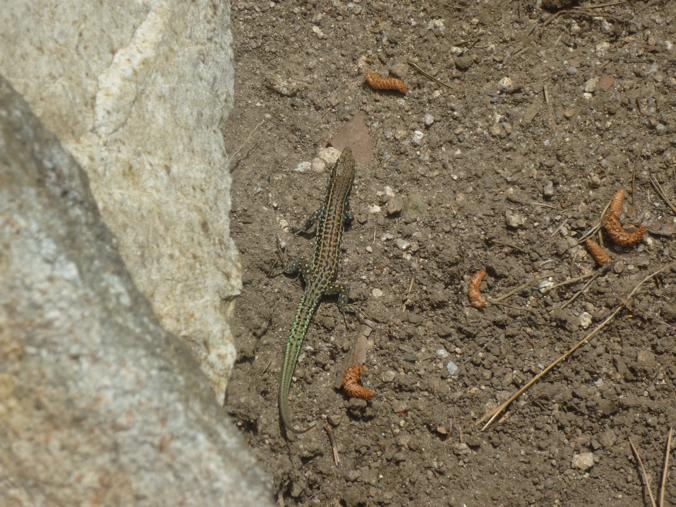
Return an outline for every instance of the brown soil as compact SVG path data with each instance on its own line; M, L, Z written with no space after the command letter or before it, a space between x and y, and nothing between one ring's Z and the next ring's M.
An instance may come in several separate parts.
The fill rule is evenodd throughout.
M649 181L654 176L674 204L676 107L676 1L638 1L555 15L526 2L426 1L234 1L232 10L236 56L236 106L226 128L226 141L233 155L233 232L242 256L244 288L234 316L239 355L229 386L226 407L273 481L271 486L279 505L495 505L638 506L647 501L628 439L640 449L655 490L661 473L667 430L676 423L674 338L676 331L674 268L650 281L596 337L514 403L504 419L482 433L478 419L602 321L641 278L674 260L674 215ZM351 203L356 218L344 237L340 276L363 315L372 322L364 384L377 392L374 401L348 400L334 387L343 362L362 326L355 316L342 317L331 299L322 304L309 330L290 394L292 417L299 427L315 421L318 426L288 443L280 436L276 395L283 347L302 290L299 280L268 275L275 258L275 236L291 255L310 255L313 240L291 234L319 205L328 171L293 171L300 162L313 160L335 133L359 111L365 113L376 163L359 166ZM649 233L643 243L633 248L609 247L613 265L569 305L561 306L585 285L583 281L542 293L546 286L595 271L593 260L577 240L596 223L609 199L622 186L627 192L622 224L647 224ZM481 293L491 300L536 276L533 286L482 311L469 306L466 286L473 272L487 270ZM399 75L411 90L405 95L373 91L363 84L363 63L369 70ZM331 426L340 463L336 466L325 426ZM449 86L443 87L406 64L409 60ZM673 476L666 496L676 502L676 480ZM578 459L590 451L594 465L586 467ZM424 134L418 145L412 141L417 130ZM458 366L450 375L448 361Z

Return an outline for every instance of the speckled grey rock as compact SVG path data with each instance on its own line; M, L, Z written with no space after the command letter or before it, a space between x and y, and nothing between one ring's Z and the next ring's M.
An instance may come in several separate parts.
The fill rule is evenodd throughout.
M84 171L32 114L25 101L0 76L0 505L22 506L89 505L269 505L264 479L224 413L214 400L211 388L186 344L163 330L157 321L149 303L134 286L118 252L113 235L102 222Z
M188 343L211 384L217 399L221 402L236 353L228 320L241 287L240 263L229 229L230 179L222 129L232 105L234 72L232 61L229 0L119 0L111 2L84 2L77 0L14 0L2 3L0 11L0 72L30 105L36 115L86 171L103 220L117 238L119 250L136 285L149 300L164 327Z

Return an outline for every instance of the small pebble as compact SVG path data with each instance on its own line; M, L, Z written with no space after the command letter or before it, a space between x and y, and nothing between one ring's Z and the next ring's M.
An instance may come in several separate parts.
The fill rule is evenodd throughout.
M589 93L594 93L597 87L599 80L597 76L586 81L584 85L584 92Z
M349 470L347 473L347 480L353 482L360 478L360 472L356 470Z
M470 448L469 447L466 443L462 442L460 443L454 444L453 449L455 454L459 456L464 455L470 454L471 452Z
M613 446L617 438L613 430L607 430L600 434L598 438L600 444L605 448L609 448Z
M304 489L302 485L296 482L294 482L291 488L290 492L290 496L293 498L299 498Z
M294 169L295 172L304 173L310 170L312 166L311 162L300 162Z
M381 289L375 288L373 288L371 293L373 297L378 298L383 296L383 292Z
M291 80L285 79L278 75L271 75L266 78L266 82L269 87L276 92L282 96L291 97L297 94L300 89L300 83Z
M312 160L311 167L312 171L315 172L320 173L325 171L326 167L326 162L322 159L317 157Z
M395 378L397 373L392 370L387 370L381 374L381 379L383 382L388 383L392 382Z
M445 358L449 356L449 354L447 350L443 348L441 348L436 350L436 355L440 358Z
M594 456L592 452L583 452L585 453L574 454L572 460L572 467L581 470L587 470L594 465Z
M403 204L403 199L399 196L391 197L387 203L386 212L387 216L393 216L397 215L402 212Z
M574 117L575 115L575 110L573 109L568 108L563 111L564 116L566 119L570 119Z
M339 158L341 154L341 151L333 147L326 147L319 150L318 155L319 158L325 161L327 165L332 166L336 163Z
M546 181L543 187L543 197L546 199L550 199L553 197L554 193L554 186L553 181L549 180L547 181Z
M405 402L401 401L394 401L392 404L392 409L394 413L398 414L402 414L408 411L408 408Z
M508 209L505 213L505 220L508 227L515 229L521 227L526 222L526 218L522 215L518 213L512 211Z
M423 131L415 130L412 136L411 141L414 145L418 146L422 144L422 140L423 140L424 135Z
M592 321L592 315L587 312L582 312L579 317L580 326L584 329L586 329L591 325Z
M428 22L427 27L428 30L432 30L438 33L443 33L445 30L444 20L441 18L437 18L439 19L433 19Z
M321 39L323 39L327 37L317 25L313 25L312 28L313 33L314 33Z
M432 114L428 113L424 115L424 122L425 126L429 128L434 122L434 118Z
M571 66L566 69L567 74L571 76L573 76L577 74L577 68Z
M399 249L403 250L403 251L407 250L410 246L410 242L401 238L396 238L395 243Z
M469 57L465 56L461 56L461 57L455 59L455 64L457 69L463 71L463 72L469 70L473 63L473 60Z
M489 130L490 134L494 137L503 137L505 134L505 132L501 125L497 123L496 123L491 126Z
M554 286L554 283L551 277L541 280L538 285L538 289L542 294L546 293L550 288Z
M446 365L446 369L447 369L449 375L454 376L458 373L459 367L453 361L449 361Z
M498 88L501 93L511 93L514 89L514 84L511 78L507 77L503 77L498 83Z
M597 174L593 173L590 176L590 187L593 188L599 188L601 184L601 179Z
M368 208L368 212L371 214L376 214L381 212L381 207L377 205L369 205Z

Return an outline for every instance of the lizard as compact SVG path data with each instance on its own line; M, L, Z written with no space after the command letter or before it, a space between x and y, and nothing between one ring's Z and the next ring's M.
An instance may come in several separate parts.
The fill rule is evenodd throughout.
M278 401L281 426L286 437L288 428L297 433L311 429L313 425L300 431L292 426L288 403L288 395L293 375L303 343L314 315L321 301L324 296L338 296L337 303L340 309L345 308L349 302L345 289L336 283L341 243L344 227L353 219L349 207L349 198L355 175L355 161L350 148L345 148L331 171L321 206L306 222L302 230L307 232L315 223L317 227L313 255L310 264L299 258L295 259L284 271L288 275L300 274L305 284L305 288L294 317L285 347L279 382Z

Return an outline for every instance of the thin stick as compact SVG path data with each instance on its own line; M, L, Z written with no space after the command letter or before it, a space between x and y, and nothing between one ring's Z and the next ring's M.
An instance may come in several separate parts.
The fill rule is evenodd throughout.
M540 274L532 277L526 282L509 291L509 292L496 298L489 298L489 302L493 303L497 303L506 299L533 285L537 280L541 278Z
M529 254L529 252L522 248L518 246L508 242L502 242L502 241L494 239L490 241L494 244L511 248L521 253L525 254Z
M671 202L662 188L660 184L655 177L651 173L650 177L650 181L653 186L658 194L672 210L672 212L676 213L676 206Z
M659 497L659 507L665 507L666 505L665 500L666 496L667 482L669 474L669 462L671 453L671 449L673 428L670 427L667 440L666 449L663 468L662 475Z
M640 470L644 484L644 486L648 493L652 507L657 507L656 502L652 493L650 482L638 450L629 438L629 443L632 450L638 462Z
M562 309L566 307L572 303L575 299L585 292L597 277L600 276L601 272L594 272L594 275L585 285L563 304L559 307Z
M627 0L620 0L622 1L609 2L604 4L590 5L583 7L587 10L604 8L623 4L627 2Z
M408 289L406 293L406 300L407 300L410 295L411 292L414 285L415 280L415 276L412 276ZM404 303L402 306L402 310L403 312L406 308L406 302L405 300Z
M559 207L557 206L545 203L541 203L536 201L530 201L527 203L534 206L538 206L553 209L559 209Z
M587 343L609 323L626 305L628 301L638 290L643 284L671 266L668 264L642 279L632 290L622 303L617 306L604 321L567 351L551 363L544 369L519 389L504 402L483 417L479 422L480 423L487 419L489 419L482 428L482 432L495 421L513 402L550 371L573 354L574 352Z
M565 280L564 281L554 285L546 290L545 293L549 292L554 289L582 281L587 279L596 275L596 271L588 274L573 278Z
M257 132L262 124L266 121L265 116L258 124L254 126L254 127L244 141L236 151L228 158L227 167L230 168L232 162L235 158L247 144L251 139Z
M337 448L332 430L328 424L324 424L324 429L328 436L330 444L332 448L333 459L336 466L340 466L340 461Z
M578 245L585 241L586 239L594 234L601 229L601 223L602 219L609 207L611 201L608 201L607 205L604 208L601 214L598 222L588 231L580 238L574 246Z
M421 68L416 64L413 62L409 60L408 63L411 66L418 72L429 79L451 90L454 90L452 89L454 88L433 76Z

